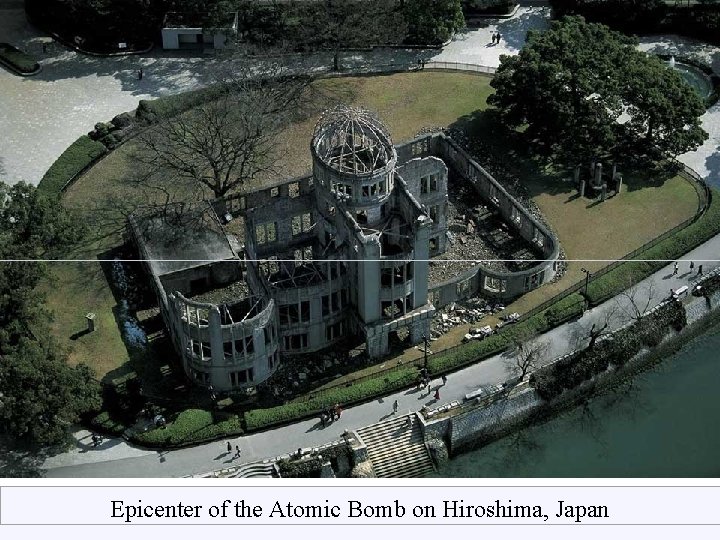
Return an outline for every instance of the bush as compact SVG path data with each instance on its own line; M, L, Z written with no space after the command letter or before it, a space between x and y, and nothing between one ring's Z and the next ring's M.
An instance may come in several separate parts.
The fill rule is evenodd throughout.
M211 411L196 409L189 409L182 412L175 418L168 422L165 428L156 428L146 432L133 434L130 438L133 442L152 447L170 447L202 442L227 436L235 436L243 433L239 419L236 415L228 419L217 421Z
M40 67L38 63L30 56L9 44L5 43L0 43L0 61L6 64L13 69L23 74L31 74L37 71Z
M48 195L59 196L65 186L93 162L106 153L106 147L100 142L94 141L84 134L65 150L44 175L38 186L38 190Z
M136 117L148 123L152 124L164 119L169 118L217 98L220 97L225 90L221 85L215 85L205 88L181 93L151 100L140 100L139 104L136 110Z
M545 311L545 316L550 327L555 327L569 320L573 319L582 315L584 309L585 301L583 297L580 293L574 292L554 304Z
M112 417L106 410L93 418L90 423L93 428L101 432L111 435L118 436L122 435L128 426Z
M418 372L414 367L406 367L371 379L365 380L350 386L334 388L319 392L302 401L295 401L279 406L267 409L258 409L245 413L245 424L248 431L261 429L315 415L319 415L321 411L338 403L345 406L357 403L383 395L409 386L415 382Z
M489 14L496 15L501 15L508 14L514 9L518 2L515 0L463 0L463 10L466 16L469 15L485 15Z

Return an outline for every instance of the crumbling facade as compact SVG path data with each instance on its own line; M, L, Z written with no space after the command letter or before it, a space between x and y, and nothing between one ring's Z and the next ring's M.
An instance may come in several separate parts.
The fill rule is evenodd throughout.
M269 378L282 359L331 348L339 350L342 344L364 342L368 356L378 358L387 353L391 339L401 333L413 345L429 335L436 302L482 293L511 298L552 278L557 251L555 239L496 182L444 135L432 134L396 148L382 123L363 109L340 107L326 112L317 124L310 146L313 162L313 174L213 202L202 229L205 251L215 246L204 258L215 262L178 267L146 262L155 284L163 316L190 378L219 390L249 388ZM554 259L533 272L533 280L485 274L479 261L472 271L430 290L429 270L432 258L445 252L447 246L448 164L469 177L478 190L526 237ZM131 219L133 234L144 259L193 259L193 240L182 234L185 253L169 246L159 247L157 236ZM226 232L230 225L244 222L242 242Z

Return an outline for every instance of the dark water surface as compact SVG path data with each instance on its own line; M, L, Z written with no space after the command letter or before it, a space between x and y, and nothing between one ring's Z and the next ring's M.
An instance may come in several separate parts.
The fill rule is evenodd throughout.
M652 369L635 377L632 384L594 400L586 407L576 409L546 423L526 430L478 450L458 456L443 468L439 476L446 477L720 477L720 326L715 326Z

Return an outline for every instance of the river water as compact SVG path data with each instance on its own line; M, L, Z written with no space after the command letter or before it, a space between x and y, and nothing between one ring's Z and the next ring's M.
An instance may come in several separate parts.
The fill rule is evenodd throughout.
M480 449L456 457L443 468L439 476L450 477L720 477L720 390L720 325L714 327L650 370L635 377L631 384L591 401L589 405L572 410L546 423L530 428Z

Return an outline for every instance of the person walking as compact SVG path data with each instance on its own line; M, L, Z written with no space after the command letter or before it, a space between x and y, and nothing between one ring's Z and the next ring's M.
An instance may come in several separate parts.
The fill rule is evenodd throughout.
M500 33L498 32L496 37L497 41L497 44L500 44L502 37Z
M702 275L703 273L703 266L701 263L698 267L698 275Z
M444 375L442 377L442 386L445 386L447 383L447 377L448 376Z
M693 271L695 266L694 261L690 261L690 267L689 265L690 271Z
M232 452L232 446L230 442L228 440L226 447L227 447L227 451L228 453Z
M396 414L398 410L399 404L398 405L398 400L396 399L393 404L393 414Z
M435 401L438 401L440 398L439 388L438 386L435 390L434 397Z
M676 260L675 264L674 262L673 275L677 275L679 270L679 264Z
M138 80L142 80L143 78L143 68L141 67L138 71Z
M241 451L238 445L235 446L236 452L233 458L240 458L241 454Z

